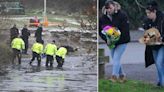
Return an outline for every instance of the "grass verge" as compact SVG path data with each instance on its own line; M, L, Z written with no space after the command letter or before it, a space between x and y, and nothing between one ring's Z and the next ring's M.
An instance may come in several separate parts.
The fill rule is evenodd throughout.
M139 81L129 80L125 83L117 83L119 82L115 83L112 83L111 81L103 79L100 79L99 82L99 92L164 92L164 88L160 88L152 84L141 82L143 81Z

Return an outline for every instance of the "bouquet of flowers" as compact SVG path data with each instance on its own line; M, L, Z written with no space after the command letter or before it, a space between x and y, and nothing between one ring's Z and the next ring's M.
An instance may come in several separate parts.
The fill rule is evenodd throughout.
M119 39L121 34L120 30L119 30L115 27L109 26L105 26L102 31L102 33L106 36L107 40L108 47L111 49L114 48L116 43Z

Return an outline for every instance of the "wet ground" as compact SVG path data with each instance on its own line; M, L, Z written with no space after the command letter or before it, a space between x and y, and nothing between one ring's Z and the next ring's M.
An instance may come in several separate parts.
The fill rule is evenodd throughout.
M72 52L67 55L65 61L63 68L64 69L59 69L55 68L57 64L55 60L54 63L54 68L46 68L45 65L45 58L42 59L42 63L41 67L37 67L37 61L33 61L33 67L28 64L31 58L31 51L30 49L33 43L35 42L34 33L35 32L31 31L31 35L29 39L29 46L28 55L23 55L22 61L22 65L9 65L6 69L8 73L1 75L0 76L0 92L97 92L97 65L96 46L96 42L92 40L92 39L96 40L95 37L96 35L86 36L85 33L73 32L67 33L69 32L59 33L61 32L56 32L54 36L52 32L46 31L43 37L45 44L50 43L54 38L56 41L56 45L58 46L63 45L67 45L71 47L73 47L73 49L77 48L78 49L76 52ZM82 38L91 39L91 40L92 41L86 41ZM87 43L91 43L87 45L86 46ZM90 33L88 34L92 34L94 33Z
M58 63L54 62L54 68L46 68L45 65L45 57L42 61L42 65L41 67L37 67L37 61L35 61L33 62L33 66L28 65L30 58L25 58L22 60L22 64L20 65L9 66L7 69L9 72L4 76L0 76L0 91L3 92L97 92L97 66L92 66L94 65L93 62L87 60L85 55L81 56L72 56L66 57L66 59L63 69L59 69L55 68L57 64Z

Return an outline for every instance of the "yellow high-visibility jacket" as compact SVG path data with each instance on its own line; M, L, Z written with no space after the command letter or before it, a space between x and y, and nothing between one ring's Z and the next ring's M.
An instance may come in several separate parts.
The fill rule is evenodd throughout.
M37 43L34 43L31 49L32 49L32 51L37 53L38 54L42 54L43 52L43 45L41 43L35 42Z
M11 47L16 49L19 50L25 49L25 45L24 41L20 38L14 38L11 43Z
M56 55L62 57L64 59L66 55L67 51L67 49L63 47L61 47L57 50Z
M44 50L44 53L47 55L52 55L52 56L56 54L57 48L58 47L54 44L48 43L50 44L47 44Z

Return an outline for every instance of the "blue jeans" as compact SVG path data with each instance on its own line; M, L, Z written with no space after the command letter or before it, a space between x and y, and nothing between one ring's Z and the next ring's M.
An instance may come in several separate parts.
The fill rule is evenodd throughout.
M112 75L119 76L120 75L124 75L124 73L122 67L120 63L121 57L123 54L126 48L127 44L121 44L115 47L116 48L111 49L111 56L113 64L113 70Z
M163 87L164 85L164 46L161 47L161 48L157 50L153 50L153 55L155 62L156 67L157 69L158 77L158 81Z

